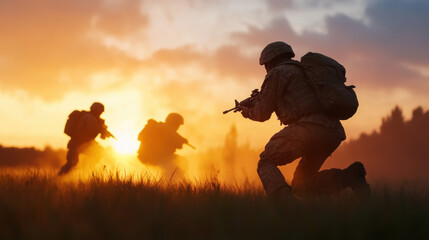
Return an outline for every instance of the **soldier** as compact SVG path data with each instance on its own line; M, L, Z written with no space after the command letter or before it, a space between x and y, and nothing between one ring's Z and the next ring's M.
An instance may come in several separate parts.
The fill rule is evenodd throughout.
M139 160L143 163L162 167L166 176L167 176L177 170L181 171L176 162L177 155L174 154L177 149L182 149L184 143L188 145L188 140L176 133L180 126L184 124L184 119L179 113L170 113L164 122L158 122L151 118L140 133L138 139L141 143L138 153Z
M366 173L363 165L359 162L354 163L344 170L334 169L319 171L324 162L346 137L339 119L325 113L314 91L310 86L303 71L299 66L299 62L292 59L295 55L290 45L283 42L274 42L267 45L261 53L259 63L265 67L267 73L260 92L253 101L251 106L237 106L241 112L243 117L262 122L268 120L274 111L281 122L288 125L272 137L261 154L258 164L257 171L268 196L283 196L292 197L293 193L297 195L315 195L336 193L350 186L358 197L368 195L370 190L365 178ZM292 187L288 185L278 167L290 163L301 156L300 161L293 176ZM291 105L298 105L291 111ZM289 119L292 114L294 119Z
M79 154L89 147L96 137L100 134L102 139L110 137L114 137L107 129L104 119L101 119L100 116L104 111L104 105L98 102L94 102L91 106L89 111L79 111L75 110L70 114L66 124L64 132L71 137L70 141L69 141L67 146L68 150L66 158L67 160L66 164L63 166L59 172L59 175L63 175L67 173L75 166L76 166L79 160Z

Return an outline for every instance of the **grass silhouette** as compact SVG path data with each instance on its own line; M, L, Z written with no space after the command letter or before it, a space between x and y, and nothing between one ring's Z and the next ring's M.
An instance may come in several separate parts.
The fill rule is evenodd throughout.
M304 200L297 202L267 198L261 188L250 184L232 186L223 184L214 179L195 181L184 180L177 182L157 180L146 175L121 177L118 172L108 173L93 173L86 177L71 177L61 178L47 172L35 171L19 173L0 172L0 239L270 239L274 238L291 239L426 239L429 235L429 194L425 187L416 185L400 187L396 190L385 186L375 187L373 197L364 201L357 201L351 192L345 192L339 196Z

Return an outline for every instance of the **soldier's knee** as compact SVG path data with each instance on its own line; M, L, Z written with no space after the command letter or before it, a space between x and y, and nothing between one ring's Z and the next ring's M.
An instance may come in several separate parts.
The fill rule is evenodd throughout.
M257 167L257 171L258 175L261 175L262 167L263 169L264 163L263 164L262 160L261 158L258 162Z
M260 158L259 162L258 160L257 171L258 175L260 176L265 172L267 168L275 167L275 165L270 159L264 158Z
M265 160L261 158L258 162L257 167L257 171L258 171L266 165L266 161Z

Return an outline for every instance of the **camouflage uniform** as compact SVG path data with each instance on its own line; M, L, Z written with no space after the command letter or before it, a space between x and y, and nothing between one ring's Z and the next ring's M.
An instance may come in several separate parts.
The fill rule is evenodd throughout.
M68 172L75 166L76 166L79 160L79 154L87 149L98 135L98 134L102 134L103 139L105 136L107 131L107 127L104 122L104 120L96 116L89 112L85 112L85 113L80 120L76 130L76 135L71 138L67 145L68 151L66 157L67 162L61 169L59 173L60 175L64 174Z
M272 137L261 154L257 170L259 176L268 195L272 195L283 190L289 191L290 187L277 166L288 164L298 158L302 157L295 171L292 183L292 189L297 195L310 194L335 193L346 187L343 183L341 169L332 169L319 172L320 167L326 159L340 144L345 138L344 130L339 120L324 113L313 91L307 83L302 69L297 66L298 62L289 59L269 70L262 85L260 94L257 98L254 105L248 110L247 117L256 121L265 121L269 119L274 111L282 123L288 125Z

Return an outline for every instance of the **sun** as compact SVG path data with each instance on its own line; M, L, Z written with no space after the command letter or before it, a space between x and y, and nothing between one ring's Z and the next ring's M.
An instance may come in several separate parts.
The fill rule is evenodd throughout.
M114 149L117 153L124 154L135 154L137 151L139 147L139 142L133 134L130 134L126 132L121 132L116 134L118 135L116 136L117 140L113 140L112 144Z

